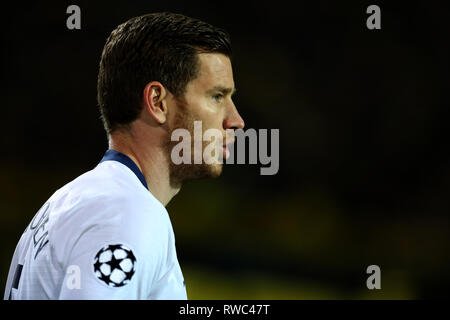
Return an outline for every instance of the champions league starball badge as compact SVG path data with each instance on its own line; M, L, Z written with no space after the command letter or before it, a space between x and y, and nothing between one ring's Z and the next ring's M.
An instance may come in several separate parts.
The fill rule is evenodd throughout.
M94 272L97 278L110 287L121 287L129 283L135 272L136 266L136 259L131 249L121 244L114 245L105 245L96 255L94 261Z

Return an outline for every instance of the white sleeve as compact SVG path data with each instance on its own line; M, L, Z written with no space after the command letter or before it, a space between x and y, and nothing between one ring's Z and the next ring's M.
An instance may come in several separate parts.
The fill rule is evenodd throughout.
M65 246L71 250L66 253L64 267L66 272L58 299L92 299L96 300L111 299L148 299L152 286L160 277L162 266L165 262L167 254L167 233L164 221L157 214L149 214L145 212L136 212L135 208L129 208L117 207L113 209L108 208L114 212L96 213L95 221L83 223L76 238L70 246Z

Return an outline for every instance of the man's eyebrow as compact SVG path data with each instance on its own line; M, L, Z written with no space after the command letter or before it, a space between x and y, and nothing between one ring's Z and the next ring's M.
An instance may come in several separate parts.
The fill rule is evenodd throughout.
M221 86L216 86L206 92L209 94L212 94L216 92L220 92L225 95L231 94L233 96L236 92L237 91L236 88L232 88Z

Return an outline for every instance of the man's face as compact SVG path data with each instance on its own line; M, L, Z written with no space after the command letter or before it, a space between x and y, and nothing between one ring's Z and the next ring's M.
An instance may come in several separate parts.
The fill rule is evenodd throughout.
M225 160L228 155L226 144L234 141L234 131L226 129L239 129L244 127L244 122L237 110L232 100L232 96L235 91L231 62L229 58L222 54L210 53L202 53L197 55L199 60L199 72L197 78L188 83L185 94L182 101L177 101L170 126L173 130L179 128L187 129L191 135L191 164L172 165L172 174L174 179L180 182L187 179L206 177L216 177L221 174L223 165L219 159ZM209 129L214 129L221 133L222 139L212 139L212 141L202 141L203 133ZM194 164L194 141L202 145L202 164ZM194 134L194 121L201 121L202 137ZM213 142L216 151L204 153L206 147ZM203 154L210 160L208 165L203 158Z

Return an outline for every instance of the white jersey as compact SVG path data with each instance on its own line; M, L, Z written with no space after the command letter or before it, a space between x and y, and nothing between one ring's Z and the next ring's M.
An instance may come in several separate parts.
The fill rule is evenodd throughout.
M37 213L21 237L14 253L3 299L166 299L170 300L187 299L183 276L177 259L173 229L166 209L149 191L144 177L134 162L128 156L113 150L108 150L100 163L92 170L82 175L55 192Z

